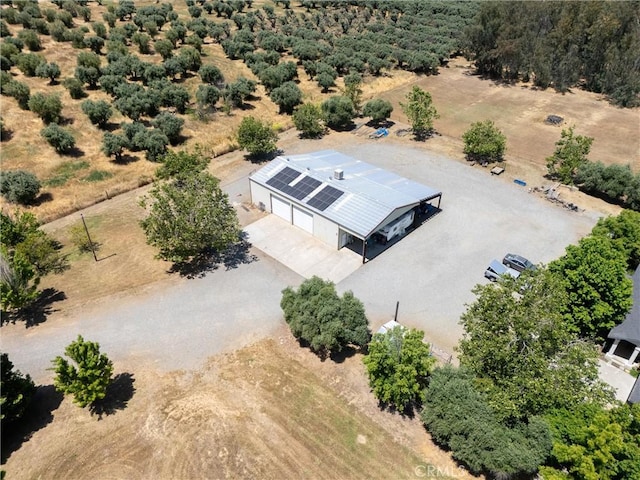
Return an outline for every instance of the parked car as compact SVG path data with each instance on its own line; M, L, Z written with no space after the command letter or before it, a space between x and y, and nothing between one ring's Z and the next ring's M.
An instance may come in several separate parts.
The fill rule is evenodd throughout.
M492 281L497 281L501 275L509 275L515 279L516 279L521 275L518 271L508 267L497 260L492 260L487 268L484 273L484 276L488 279Z
M506 266L515 270L519 272L523 272L525 270L534 270L537 268L534 264L524 257L516 254L508 253L503 259L502 263Z

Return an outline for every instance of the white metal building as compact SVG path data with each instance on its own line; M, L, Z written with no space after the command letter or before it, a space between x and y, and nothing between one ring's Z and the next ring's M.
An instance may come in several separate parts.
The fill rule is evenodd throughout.
M299 155L287 155L278 157L249 177L252 203L262 209L270 212L299 227L337 249L341 248L356 239L362 240L364 261L367 242L372 235L412 210L425 209L430 201L437 199L436 209L440 207L441 192L380 168L332 150L327 150Z

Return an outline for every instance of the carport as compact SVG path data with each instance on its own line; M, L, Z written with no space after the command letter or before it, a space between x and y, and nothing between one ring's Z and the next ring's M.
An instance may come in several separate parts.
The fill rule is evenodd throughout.
M333 150L325 150L301 155L279 156L250 176L250 183L252 203L311 234L337 250L347 246L353 246L354 242L361 243L362 263L366 261L367 249L375 235L380 236L380 232L387 226L394 229L386 235L396 239L401 238L407 228L419 226L425 214L440 210L442 192L400 176L394 173L353 158Z

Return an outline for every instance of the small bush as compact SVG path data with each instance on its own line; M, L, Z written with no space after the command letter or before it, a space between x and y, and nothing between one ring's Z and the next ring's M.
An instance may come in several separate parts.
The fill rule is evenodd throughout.
M41 130L41 135L57 152L62 154L70 152L75 146L75 140L72 134L55 123L54 122Z
M0 194L6 198L10 203L17 203L25 205L33 202L40 192L41 184L35 175L29 172L21 170L14 170L10 171L5 171L0 173Z
M46 123L54 123L59 121L62 108L62 103L59 95L53 94L48 95L39 92L30 97L28 103L29 109L38 115Z
M80 99L86 97L86 94L84 90L84 83L74 77L64 79L63 85L68 91L72 99Z

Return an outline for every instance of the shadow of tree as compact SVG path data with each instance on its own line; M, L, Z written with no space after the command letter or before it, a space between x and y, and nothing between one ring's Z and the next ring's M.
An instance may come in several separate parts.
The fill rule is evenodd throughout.
M355 355L359 350L352 346L347 346L342 348L342 350L338 351L330 351L329 358L335 363L343 363L346 359L351 357Z
M67 298L65 293L54 288L48 288L40 292L36 300L30 305L19 311L8 313L4 312L0 320L0 325L7 323L11 323L15 324L18 321L24 320L26 329L45 322L48 316L56 311L52 306L53 303L65 300Z
M120 410L124 410L127 406L129 401L133 396L136 390L134 386L135 380L132 373L121 373L116 375L107 388L106 396L101 400L94 402L89 408L91 415L97 415L100 421L103 415L111 415Z
M261 164L272 160L276 157L284 153L282 149L278 149L272 152L260 154L249 154L245 155L245 159L249 161L254 164Z
M52 412L58 408L62 401L63 395L57 391L53 385L41 385L36 387L36 391L29 406L25 412L21 420L9 425L2 425L1 434L1 460L3 465L12 453L16 451L26 442L31 438L34 433L43 428L53 421L53 417Z
M27 328L35 326L46 321L47 317L56 311L52 306L53 303L62 301L67 298L65 293L54 288L50 287L42 291L34 303L29 306L25 311L26 316L25 320Z
M220 265L224 266L226 270L231 270L243 264L248 264L258 260L257 256L249 252L251 244L247 239L247 232L241 232L239 241L232 245L223 252L219 252L212 250L206 251L187 262L179 263L175 263L168 272L171 273L177 273L190 279L195 278L203 278L207 273L218 269Z

